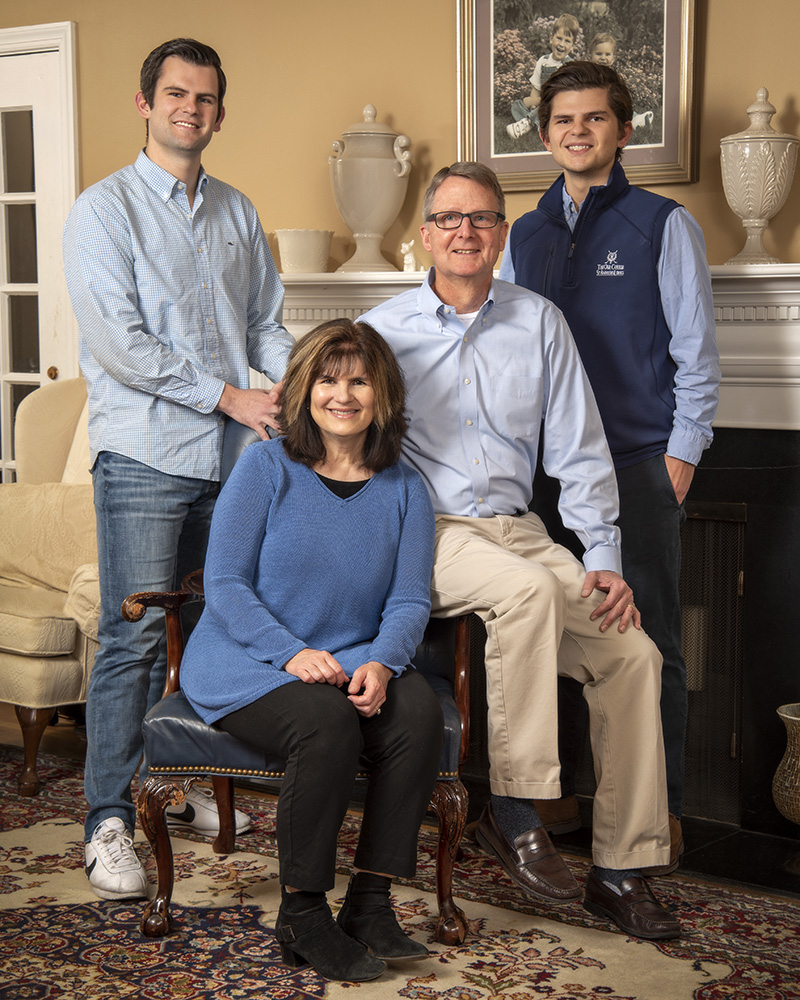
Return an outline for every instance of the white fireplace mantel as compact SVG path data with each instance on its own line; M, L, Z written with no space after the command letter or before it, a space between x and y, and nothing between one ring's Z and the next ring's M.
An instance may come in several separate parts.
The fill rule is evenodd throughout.
M722 380L719 408L715 426L769 429L800 430L800 264L717 266L711 268L716 326L721 359ZM354 320L369 309L404 290L418 286L425 272L388 271L370 273L288 274L281 275L286 292L283 323L296 338L319 323L344 315Z
M793 430L800 430L800 264L760 265L716 266L711 269L718 343L720 352L722 380L716 426Z

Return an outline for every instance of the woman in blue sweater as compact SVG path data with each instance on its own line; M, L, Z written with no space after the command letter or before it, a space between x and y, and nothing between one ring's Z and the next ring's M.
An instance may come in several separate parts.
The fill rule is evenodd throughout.
M366 980L379 976L388 961L427 957L427 949L403 934L390 905L391 877L414 875L419 828L437 776L443 732L439 703L424 678L408 667L428 620L435 520L427 490L417 473L398 461L406 426L403 376L388 344L368 325L337 319L314 329L294 346L286 372L282 416L284 437L246 447L221 493L215 509L204 574L205 610L187 645L181 671L182 688L201 719L286 760L285 779L279 795L276 826L283 897L275 928L285 963L295 966L308 963L329 980ZM334 885L337 834L347 809L358 770L367 768L369 781L353 876L336 922L324 896Z

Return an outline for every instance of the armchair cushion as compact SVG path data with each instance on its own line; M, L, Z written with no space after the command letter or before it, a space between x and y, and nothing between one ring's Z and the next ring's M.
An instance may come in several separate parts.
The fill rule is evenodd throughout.
M75 646L76 622L65 613L65 593L10 584L0 581L0 651L22 655L52 657L71 653Z
M90 619L99 608L99 586L96 581L96 560L96 537L92 486L54 483L13 483L0 485L0 700L36 709L83 700L96 648L96 622Z
M96 534L92 486L55 483L34 484L11 483L0 487L0 580L21 585L67 592L76 566L97 561Z
M100 612L100 589L98 564L90 563L78 567L72 577L64 606L65 613L75 621L83 635L95 641L98 641L98 628Z

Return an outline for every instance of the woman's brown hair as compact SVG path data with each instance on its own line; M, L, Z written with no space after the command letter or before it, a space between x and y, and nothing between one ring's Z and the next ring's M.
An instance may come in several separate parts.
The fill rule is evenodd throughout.
M336 376L350 373L361 361L374 391L374 419L368 429L364 447L363 464L369 471L378 472L398 462L403 438L407 429L405 414L405 382L399 365L388 343L368 324L341 318L321 324L300 339L291 351L285 375L281 419L284 432L284 446L289 457L311 467L324 459L325 449L318 427L311 415L309 407L310 393L315 381L323 374Z

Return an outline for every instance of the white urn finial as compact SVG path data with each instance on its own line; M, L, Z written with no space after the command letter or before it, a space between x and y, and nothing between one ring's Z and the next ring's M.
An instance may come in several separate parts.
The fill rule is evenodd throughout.
M781 263L779 259L767 252L763 244L763 235L770 221L786 202L792 182L800 139L787 133L779 133L771 127L771 120L777 109L768 100L768 89L758 88L755 102L746 109L751 123L744 131L720 139L723 188L729 205L740 218L747 234L745 245L740 252L728 260L725 264L750 264Z

